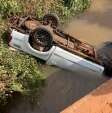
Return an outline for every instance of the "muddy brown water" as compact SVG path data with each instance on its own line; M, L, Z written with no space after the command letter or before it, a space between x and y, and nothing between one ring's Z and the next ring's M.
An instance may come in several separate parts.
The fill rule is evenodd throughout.
M95 46L99 46L101 44L106 41L112 41L112 20L111 22L112 18L112 5L111 7L112 1L110 0L95 0L91 1L93 2L91 7L88 11L83 14L82 14L71 22L68 26L66 30L68 32L74 36L84 41L88 42L93 45Z
M10 110L8 110L8 113L58 113L62 110L76 101L97 87L102 83L107 80L107 78L103 76L95 75L89 72L85 73L79 72L74 72L74 73L56 68L50 67L46 72L48 76L46 82L47 83L42 94L40 99L38 105L33 105L33 109L32 106L26 101L22 101L18 102L12 106ZM67 26L65 30L74 36L95 46L96 48L100 46L103 42L108 41L112 41L112 15L112 0L94 0L90 9L86 12L80 15L76 18ZM36 102L38 99L35 98Z

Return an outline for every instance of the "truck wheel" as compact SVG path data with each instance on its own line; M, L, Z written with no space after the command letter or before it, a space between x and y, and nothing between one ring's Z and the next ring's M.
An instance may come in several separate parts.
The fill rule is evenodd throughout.
M43 18L43 24L45 25L49 25L50 23L51 27L58 27L59 23L59 17L55 14L46 14Z
M36 49L43 48L43 51L45 51L49 50L52 46L53 38L50 32L46 29L42 27L40 27L38 28L32 31L34 32L31 33L31 37L32 47L34 47Z
M112 76L112 42L106 42L106 44L105 42L99 50L98 48L97 55L99 62L100 60L101 65L103 65L105 69L104 70L104 74L107 76Z

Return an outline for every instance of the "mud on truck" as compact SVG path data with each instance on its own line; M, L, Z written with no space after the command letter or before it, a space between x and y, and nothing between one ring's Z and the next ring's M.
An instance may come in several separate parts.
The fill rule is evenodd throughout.
M45 61L48 65L52 65L69 70L74 71L91 71L95 73L99 73L101 74L103 73L110 74L110 73L112 69L99 52L91 45L87 43L83 42L63 31L59 28L59 19L56 15L52 14L47 14L40 20L37 19L37 18L30 16L21 17L15 16L10 18L9 21L9 34L10 32L9 41L9 45L12 47L20 50L30 54Z

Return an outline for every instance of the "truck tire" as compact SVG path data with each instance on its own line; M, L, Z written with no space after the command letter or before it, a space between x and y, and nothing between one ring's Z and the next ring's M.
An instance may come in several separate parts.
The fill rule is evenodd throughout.
M30 41L33 48L38 49L41 47L42 49L43 47L43 51L48 51L52 46L53 38L51 34L47 29L42 27L39 27L34 30L32 32L30 36Z
M45 25L49 25L50 23L51 27L58 27L59 23L59 17L55 14L46 14L43 18L43 24Z
M101 65L103 65L105 69L104 70L104 74L107 76L111 77L112 75L112 42L107 42L103 44L101 48L98 49L97 54L98 60L100 61Z

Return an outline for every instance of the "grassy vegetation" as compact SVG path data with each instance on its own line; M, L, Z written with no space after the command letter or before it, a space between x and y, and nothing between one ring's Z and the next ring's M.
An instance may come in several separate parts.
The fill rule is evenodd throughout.
M13 51L9 49L7 42L7 32L3 32L5 31L5 25L3 25L7 22L2 20L1 19L2 23L0 33L0 67L0 107L6 105L8 100L7 100L9 96L13 95L14 92L17 92L24 95L28 95L35 91L39 90L44 83L45 78L44 77L40 68L39 64L38 64L36 59L33 57L24 53L17 51Z
M90 6L90 0L29 0L31 1L27 0L0 0L0 14L5 17L8 15L12 14L13 12L13 14L24 15L30 14L36 16L38 17L36 18L41 18L47 13L56 13L60 18L60 19L62 22L69 18L74 16L79 13L82 12Z
M25 15L30 14L35 16L38 18L42 18L43 15L47 13L55 13L60 17L61 21L62 22L74 16L80 12L82 12L89 7L90 3L90 0L30 0L32 1L26 0L0 0L0 45L0 103L5 104L7 103L7 97L9 93L15 92L19 92L23 94L26 94L39 88L40 88L41 85L42 87L43 77L42 73L35 58L26 54L21 53L17 51L11 51L8 46L6 41L7 35L7 34L3 32L7 29L7 24L6 26L7 21L7 17L8 17L13 14L14 15Z

